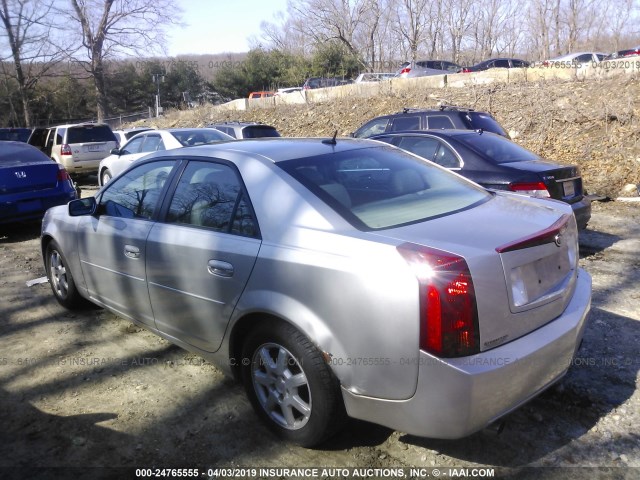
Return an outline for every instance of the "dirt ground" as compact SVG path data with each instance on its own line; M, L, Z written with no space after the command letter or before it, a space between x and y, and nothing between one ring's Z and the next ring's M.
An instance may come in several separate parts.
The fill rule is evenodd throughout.
M39 225L3 228L0 239L0 478L136 478L135 468L197 468L199 479L215 472L207 469L226 467L354 467L495 468L496 475L535 478L638 478L640 467L640 395L638 388L640 364L640 288L640 203L595 203L589 229L581 234L581 265L593 275L593 305L582 348L570 372L560 383L507 417L507 427L500 436L485 431L455 442L414 437L360 421L351 421L343 432L318 449L304 449L278 442L259 422L241 388L211 364L100 308L71 313L57 304L47 283L27 287L25 282L45 275L39 251ZM85 185L85 195L95 189Z

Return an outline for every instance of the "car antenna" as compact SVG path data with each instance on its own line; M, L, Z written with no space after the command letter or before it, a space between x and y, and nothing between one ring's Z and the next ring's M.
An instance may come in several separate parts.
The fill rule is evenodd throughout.
M330 139L326 139L322 140L323 145L324 144L331 145L335 145L337 144L336 139L338 131L339 130L335 130L333 137Z

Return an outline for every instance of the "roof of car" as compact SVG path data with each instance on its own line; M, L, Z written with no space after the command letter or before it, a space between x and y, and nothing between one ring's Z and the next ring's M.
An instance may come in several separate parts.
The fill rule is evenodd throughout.
M455 137L469 135L473 135L488 134L501 137L500 135L480 129L473 130L469 129L433 129L429 130L416 130L396 131L377 134L368 138L374 140L377 138L393 136L404 136L408 135L417 136L424 136L428 135L442 137Z
M337 138L334 145L331 138L296 138L271 137L267 138L238 140L194 147L189 147L173 150L163 151L146 158L152 158L158 156L211 156L219 158L231 157L240 154L263 158L273 162L277 162L300 158L372 147L378 145L363 139Z
M271 126L260 122L240 121L227 121L223 122L219 122L208 125L208 127L215 128L214 126L242 126L240 127L249 126L261 126L275 128Z

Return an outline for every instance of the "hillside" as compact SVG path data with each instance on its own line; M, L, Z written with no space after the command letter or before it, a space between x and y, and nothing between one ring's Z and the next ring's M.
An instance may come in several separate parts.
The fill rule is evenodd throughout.
M640 80L635 75L615 78L580 81L554 81L483 85L464 88L432 89L383 97L351 98L326 103L256 108L246 111L227 111L211 106L205 106L190 111L170 112L163 118L147 121L158 128L185 126L203 126L214 121L233 120L258 121L274 125L284 136L331 136L337 129L339 136L347 135L372 117L398 111L405 107L433 107L442 102L491 112L518 143L551 160L580 165L588 192L613 197L620 196L625 184L640 184Z

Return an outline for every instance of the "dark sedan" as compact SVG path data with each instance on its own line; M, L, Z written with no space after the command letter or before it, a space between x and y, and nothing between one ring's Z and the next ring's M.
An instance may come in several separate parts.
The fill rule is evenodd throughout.
M584 195L582 178L577 166L564 166L545 160L532 152L501 136L479 130L477 131L448 130L442 131L390 133L373 136L369 138L394 145L456 172L486 188L511 191L541 198L551 198L569 203L572 207L579 228L585 229L591 215L591 206L590 199Z
M48 208L67 203L77 197L76 191L67 171L60 165L53 161L38 149L25 143L10 141L2 141L0 145L0 224L10 223L29 220L41 219L44 213Z
M511 58L496 58L483 61L473 66L464 67L460 71L460 73L469 73L474 72L483 71L494 68L525 68L530 66L530 64L523 60Z

